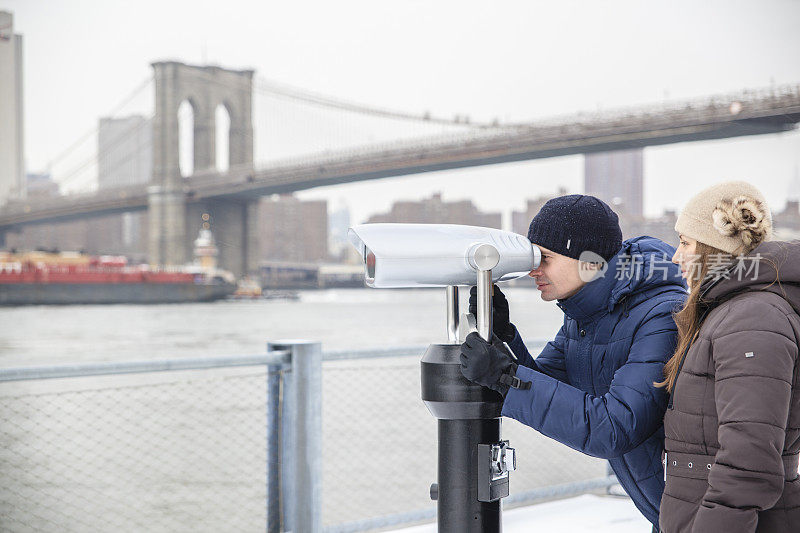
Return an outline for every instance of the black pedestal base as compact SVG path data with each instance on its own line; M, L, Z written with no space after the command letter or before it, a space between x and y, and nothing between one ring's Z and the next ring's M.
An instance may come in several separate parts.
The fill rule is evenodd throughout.
M489 468L485 462L479 461L479 444L495 445L500 441L502 398L498 393L470 382L464 378L460 371L460 345L430 345L422 360L422 398L431 413L438 418L438 471L437 508L438 532L443 533L501 533L501 501L485 502L478 500L479 468Z

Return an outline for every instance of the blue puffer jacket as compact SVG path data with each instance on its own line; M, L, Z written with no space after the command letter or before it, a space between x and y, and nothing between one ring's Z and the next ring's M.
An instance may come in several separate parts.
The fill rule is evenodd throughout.
M654 382L663 380L663 365L676 348L677 330L672 315L686 298L686 288L678 266L669 262L675 248L651 237L638 237L624 242L621 251L609 261L609 268L603 276L587 284L571 297L557 302L565 315L563 326L553 341L549 342L534 361L517 333L510 346L519 359L518 378L532 383L530 390L510 389L501 414L515 419L572 448L593 456L608 459L619 481L637 507L650 522L657 524L661 497L664 487L661 455L663 448L663 418L667 401L664 391L653 386Z

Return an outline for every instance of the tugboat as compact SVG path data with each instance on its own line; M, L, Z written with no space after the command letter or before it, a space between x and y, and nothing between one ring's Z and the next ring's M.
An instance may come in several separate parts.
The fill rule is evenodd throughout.
M248 277L245 277L240 280L236 289L232 296L233 299L260 299L262 296L262 287L254 280Z
M0 305L56 305L79 304L148 304L202 302L224 299L236 290L234 274L216 268L217 247L208 225L204 224L194 244L194 264L178 267L153 267L147 264L129 265L126 258L121 256L92 256L75 252L51 253L44 252L12 253L0 251Z

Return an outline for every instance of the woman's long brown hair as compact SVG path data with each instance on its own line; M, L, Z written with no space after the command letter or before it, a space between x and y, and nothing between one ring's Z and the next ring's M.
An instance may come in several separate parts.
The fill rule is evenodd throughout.
M722 257L730 255L721 250L697 241L695 251L698 256L694 267L690 268L688 277L690 289L689 295L680 311L674 314L674 318L678 331L678 343L675 351L664 367L664 381L653 383L657 387L665 387L670 394L674 389L681 363L687 349L691 345L700 329L698 307L702 281L705 280L712 265L709 260L710 256Z

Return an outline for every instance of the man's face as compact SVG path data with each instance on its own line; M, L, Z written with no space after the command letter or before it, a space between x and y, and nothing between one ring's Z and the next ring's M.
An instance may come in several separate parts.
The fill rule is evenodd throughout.
M542 255L539 267L528 274L536 280L537 288L541 293L541 298L545 301L552 301L558 299L565 299L573 295L587 283L581 279L579 272L580 262L576 259L555 253L538 245Z

